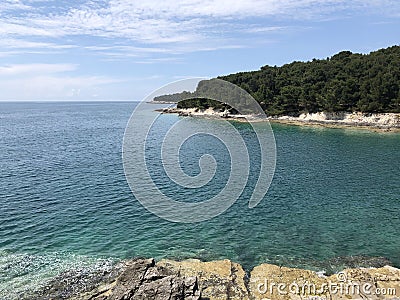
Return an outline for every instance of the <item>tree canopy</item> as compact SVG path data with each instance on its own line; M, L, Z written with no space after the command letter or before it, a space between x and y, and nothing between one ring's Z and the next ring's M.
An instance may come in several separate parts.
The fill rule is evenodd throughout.
M324 111L333 112L337 111L386 112L400 112L400 46L394 46L366 54L359 54L348 51L343 51L326 59L316 59L306 62L300 62L296 61L279 67L264 65L259 71L243 72L217 77L235 84L247 91L256 99L268 115L297 115L303 112L310 113ZM221 104L212 100L196 98L196 92L192 93L193 99L180 102L177 107L193 107L206 108L211 106L221 108ZM168 95L156 97L154 101L179 101L182 97L187 98L190 92L183 94Z

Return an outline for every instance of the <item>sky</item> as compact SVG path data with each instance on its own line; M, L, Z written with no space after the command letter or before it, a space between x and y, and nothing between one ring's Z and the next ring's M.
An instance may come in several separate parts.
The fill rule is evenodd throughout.
M343 50L367 54L378 49L400 44L400 1L382 0L242 0L159 0L0 0L0 100L12 101L29 100L39 101L54 100L141 100L157 88L176 80L192 77L214 77L242 71L256 70L265 65L281 65L295 61L307 61L316 58L325 58Z

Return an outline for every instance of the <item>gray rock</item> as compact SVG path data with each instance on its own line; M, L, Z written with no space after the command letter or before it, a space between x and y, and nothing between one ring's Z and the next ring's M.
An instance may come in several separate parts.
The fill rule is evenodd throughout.
M154 259L135 259L117 264L105 270L76 270L65 272L59 275L50 282L44 288L25 295L21 295L19 299L31 299L52 300L58 299L81 300L133 300L138 299L167 300L200 300L200 293L196 277L181 276L179 272L155 265Z
M104 298L104 293L91 299L105 299L114 300L137 299L152 299L156 300L175 299L184 299L195 300L200 299L200 294L196 277L183 277L178 273L168 269L156 266L154 259L148 259L146 260L140 259L130 262L126 269L117 280L115 285Z

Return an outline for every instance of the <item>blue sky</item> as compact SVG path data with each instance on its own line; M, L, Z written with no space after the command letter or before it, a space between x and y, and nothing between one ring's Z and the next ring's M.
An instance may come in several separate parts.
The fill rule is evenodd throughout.
M172 81L189 77L212 77L241 71L256 70L265 65L281 65L296 60L310 60L314 58L325 58L343 50L365 53L400 43L400 1L358 0L353 1L333 0L241 0L165 0L161 1L111 0L0 0L0 100L140 100L157 88Z

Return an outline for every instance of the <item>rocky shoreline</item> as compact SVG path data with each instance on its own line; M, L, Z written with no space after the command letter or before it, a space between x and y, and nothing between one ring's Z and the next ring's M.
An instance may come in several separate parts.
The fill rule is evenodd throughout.
M318 113L312 113L302 114L298 117L294 117L286 116L274 118L270 118L271 121L296 125L316 125L328 127L350 127L368 129L376 131L395 131L400 132L400 113L366 113L356 112L350 113L342 112L334 113L320 112Z
M400 299L400 269L388 266L377 268L362 268L346 269L339 273L328 276L314 271L284 267L268 264L262 264L253 268L250 272L246 272L240 264L226 260L205 262L195 259L181 261L163 260L157 262L153 259L134 259L117 263L111 268L89 273L84 270L79 270L63 273L33 294L20 295L19 299L59 299L82 300L147 299L163 300L170 299L206 300L239 299L247 300L276 299Z
M400 113L375 113L377 114L356 112L351 113L343 112L330 113L326 112L312 113L304 113L297 117L287 116L261 118L251 115L243 115L231 114L226 111L215 110L211 108L205 110L193 108L188 109L168 108L159 110L163 113L179 114L181 116L199 117L217 119L229 119L237 121L248 121L253 122L262 121L266 119L272 122L302 126L319 126L335 128L358 128L384 132L400 132Z

